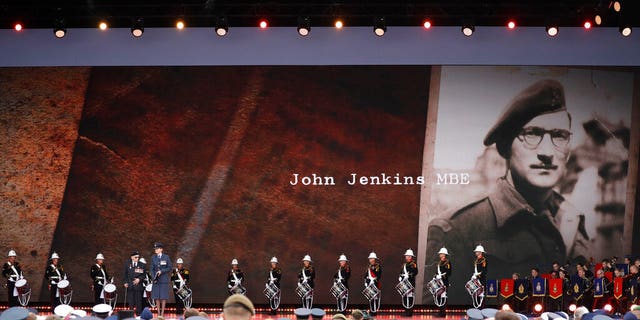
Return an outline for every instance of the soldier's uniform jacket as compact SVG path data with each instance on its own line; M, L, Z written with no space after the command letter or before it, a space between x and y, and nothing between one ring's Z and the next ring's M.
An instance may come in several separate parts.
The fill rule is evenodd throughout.
M436 270L438 266L442 277L441 280L442 280L444 285L448 287L449 285L449 278L451 277L452 271L452 267L451 263L448 258L447 260L446 257L444 261L439 260L436 268Z
M7 278L7 282L15 283L21 277L22 273L21 267L20 266L18 262L17 261L13 263L7 262L4 263L2 273L5 278Z
M236 281L240 283L242 283L243 279L244 279L244 275L240 268L236 270L231 269L228 273L227 280L227 284L228 288L232 288L237 285Z
M638 288L640 285L637 283L640 278L638 273L635 274L631 273L625 276L623 281L626 295L628 301L634 303L637 301L638 293Z
M103 286L107 283L109 278L110 278L106 268L106 266L102 265L102 266L95 264L91 266L90 274L91 278L92 278L94 286Z
M298 276L299 282L302 283L304 279L306 279L308 284L311 288L314 288L315 273L315 269L311 265L308 267L303 267L300 272L299 270Z
M173 284L173 289L179 289L183 287L184 285L189 283L190 273L188 269L187 268L177 269L179 268L174 268L171 275L171 280Z
M344 288L348 288L348 281L350 277L351 273L350 267L348 264L343 267L339 267L338 272L337 270L333 277L334 281L340 281L346 287Z
M415 277L417 276L418 272L417 266L415 262L411 261L412 262L406 262L404 263L402 268L402 272L400 275L403 279L408 278L410 283L415 287Z
M485 255L492 265L486 277L493 279L507 278L514 272L527 272L532 265L551 265L553 261L565 261L569 258L579 262L587 256L588 239L584 226L584 217L560 195L554 192L547 202L547 210L536 212L504 177L498 181L494 190L487 196L447 215L449 218L436 218L429 224L426 255L433 255L441 246L446 246L452 254L451 258L453 262L472 253L477 244L482 244L487 251ZM458 263L459 269L450 279L452 292L449 296L451 303L466 303L468 296L463 288L473 273L473 265L468 263ZM433 265L429 273L436 273Z
M378 263L373 264L375 265L369 265L367 269L367 272L365 276L365 284L368 286L371 282L372 281L379 290L381 287L381 281L380 283L381 278L382 268L380 264Z
M278 288L281 288L280 283L282 275L282 271L281 268L277 267L275 268L270 268L268 274L267 282L275 284Z
M146 264L139 261L134 265L133 261L129 260L127 264L125 264L125 270L123 278L123 282L129 284L129 290L134 290L139 291L144 289L142 282L145 278L147 270ZM137 285L133 285L133 281L138 278L141 281Z
M58 264L57 266L50 264L47 268L45 272L45 277L51 286L54 287L58 284L58 282L64 279L65 278L65 274L62 265Z

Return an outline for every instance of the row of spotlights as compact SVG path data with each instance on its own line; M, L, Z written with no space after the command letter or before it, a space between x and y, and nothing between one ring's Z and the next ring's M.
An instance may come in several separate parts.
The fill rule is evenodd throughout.
M310 18L299 18L297 30L301 36L306 36L310 34L311 30ZM215 31L217 35L222 37L228 34L229 27L226 18L222 17L216 21ZM384 18L378 18L375 23L373 29L374 34L380 37L386 33L387 28ZM143 19L140 18L136 20L131 28L132 35L137 38L142 36L144 32L144 26ZM55 21L54 34L57 38L62 38L67 34L63 18ZM556 37L559 33L559 27L555 25L550 25L545 28L546 32L550 37ZM462 33L468 37L472 36L475 31L475 26L471 25L464 25L461 29ZM622 36L626 37L631 35L633 29L629 26L622 26L618 29ZM266 29L269 25L267 19L261 19L258 25L261 29ZM186 26L184 21L180 19L176 23L176 29L183 30ZM97 27L101 30L109 29L106 21L101 21ZM340 29L344 28L344 23L340 20L336 20L334 24L335 28ZM516 21L510 20L507 24L507 28L512 30L516 28ZM24 27L21 23L16 23L13 28L17 31L22 31ZM583 25L584 29L591 29L592 25L591 21L585 21ZM428 30L432 25L429 20L424 20L423 27ZM596 25L598 25L597 19L595 19Z

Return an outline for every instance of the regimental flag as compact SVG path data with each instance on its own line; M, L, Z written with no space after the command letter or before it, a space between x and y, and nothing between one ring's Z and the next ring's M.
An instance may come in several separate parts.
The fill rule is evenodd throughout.
M616 264L616 269L619 269L623 271L625 276L626 275L629 274L629 265L627 264L621 263L623 264Z
M571 285L574 299L579 299L583 296L585 288L585 280L576 275L575 275L571 277Z
M500 280L500 295L504 298L508 298L514 295L514 280L512 279L504 279Z
M605 272L604 275L607 280L609 280L609 282L613 281L613 272L607 271L609 272Z
M526 279L517 279L514 284L515 288L515 296L518 300L523 301L527 299L528 298L529 286L529 281Z
M624 278L622 277L616 277L614 280L614 297L617 299L621 299L623 295L624 292L623 287L623 282Z
M603 268L603 264L601 263L596 263L594 267L594 274L597 274L598 271Z
M553 299L558 299L562 297L563 293L563 279L558 278L554 278L549 280L549 297Z
M531 280L532 290L532 296L543 297L545 296L546 292L546 279L539 277L538 278L534 278Z
M599 298L604 296L604 292L605 288L604 287L605 283L604 282L604 278L594 278L593 282L593 286L594 298Z
M490 279L492 280L487 280L486 287L487 285L487 289L486 296L488 298L497 298L498 294L498 280L496 279Z

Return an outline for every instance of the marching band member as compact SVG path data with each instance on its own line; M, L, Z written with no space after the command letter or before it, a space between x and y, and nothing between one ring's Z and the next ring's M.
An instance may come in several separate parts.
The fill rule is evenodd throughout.
M50 259L51 261L50 265L46 268L45 277L48 282L48 287L50 291L50 296L51 310L54 310L60 303L59 298L59 292L57 286L58 282L66 278L68 276L64 272L63 267L59 263L60 256L55 252L53 252Z
M163 243L157 242L153 246L154 250L154 254L152 258L151 272L154 277L154 284L152 290L152 298L156 301L156 305L158 309L158 316L162 317L164 314L166 303L169 297L169 276L172 269L172 263L170 257L163 253Z
M92 279L92 288L94 292L94 300L95 304L103 303L103 289L109 278L109 275L104 264L104 257L102 253L98 253L95 258L96 264L92 265L90 271L90 275Z
M126 292L126 300L129 307L130 308L134 309L137 315L141 314L143 310L143 296L145 288L142 283L147 271L146 270L146 261L143 263L138 251L131 252L130 258L124 267L123 281Z
M8 260L4 263L3 268L2 274L7 280L6 286L7 290L9 307L19 306L18 295L15 289L15 284L18 280L23 278L22 271L20 265L16 260L17 256L16 252L13 250L8 251Z
M635 264L631 264L629 268L629 274L625 276L624 282L625 286L625 294L627 298L626 301L627 307L637 303L638 292L638 280L640 280L640 274L639 269Z
M594 299L593 304L591 309L594 310L598 309L602 309L606 303L608 303L612 296L613 286L613 282L609 281L605 276L605 268L599 269L596 273L596 277L594 280L593 291L594 295ZM602 287L600 287L599 281L603 282L602 283ZM603 279L601 280L595 280L597 279Z
M282 271L279 265L279 260L275 256L270 259L270 267L267 280L266 286L274 285L279 290L281 290L281 283L280 285L282 275ZM271 310L270 314L275 315L279 306L279 294L276 300L276 296L270 299L269 298L269 302Z
M183 259L179 257L176 261L176 268L172 272L171 276L171 280L173 284L173 288L174 296L176 304L176 314L182 315L185 307L184 302L177 294L178 290L189 283L190 274L188 269L183 266Z
M476 258L474 262L474 272L470 280L478 280L482 288L482 292L476 296L475 293L472 297L474 304L474 308L481 308L483 304L484 300L484 291L486 287L487 263L485 256L484 258L485 251L483 245L477 245L474 251ZM476 305L477 302L480 305Z
M315 271L314 267L311 265L312 261L310 255L305 255L303 259L303 267L298 274L298 283L300 284L307 283L312 290L314 289ZM302 303L304 308L312 309L313 300L313 290L311 293L303 297L302 298Z
M577 268L577 274L572 277L572 290L574 301L577 306L583 306L590 307L592 304L593 295L591 290L592 282L589 278L586 277L586 273L584 268Z
M534 295L534 287L535 283L533 282L540 278L539 273L539 268L535 267L532 267L530 271L530 277L529 282L530 280L529 291L529 306L528 310L533 310L533 308L536 304L541 302L542 301L542 297L541 297Z
M441 297L445 298L443 305L439 307L439 316L444 318L446 315L446 304L447 292L449 285L449 279L451 275L452 271L452 266L450 260L446 257L448 256L448 252L447 248L443 247L438 251L439 259L437 266L437 270L436 279L441 279L444 285L444 293L441 294Z
M244 279L244 275L239 266L238 260L234 258L231 263L232 269L228 272L227 281L227 286L230 296L237 293L244 294L244 289L243 291L242 283Z
M378 290L381 290L381 278L382 268L380 264L379 265L379 260L375 252L371 252L368 257L369 261L369 265L365 277L365 288L373 283ZM369 301L371 315L376 315L378 310L380 306L381 297L381 293L374 298Z
M415 287L415 278L418 273L417 265L414 260L416 258L412 249L408 249L404 254L405 262L403 265L403 269L400 275L399 280L401 282L407 279L411 284L414 289ZM403 305L405 309L405 316L411 316L414 303L414 292L412 291L402 296L403 301Z
M345 254L341 254L338 259L339 267L335 274L334 273L333 279L334 283L341 283L347 291L345 296L338 299L338 311L342 312L346 309L348 301L348 290L349 286L348 283L350 276L351 272L350 267L348 264L348 260Z

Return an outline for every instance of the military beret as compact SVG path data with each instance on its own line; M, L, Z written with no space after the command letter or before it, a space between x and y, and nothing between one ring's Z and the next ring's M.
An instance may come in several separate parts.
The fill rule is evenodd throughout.
M326 314L324 310L319 308L314 308L312 309L311 310L311 315L313 319L322 319L325 315Z
M0 314L0 320L22 320L27 318L29 313L27 309L20 307L11 307Z
M241 307L251 312L252 315L255 315L255 309L253 304L246 296L239 294L234 294L227 298L224 304L223 308L232 307L237 307L235 306Z
M294 313L297 319L308 319L311 313L311 310L307 308L298 308L294 310Z
M534 118L540 115L566 110L564 91L562 84L556 80L546 79L537 82L526 88L513 98L509 103L493 126L488 132L484 139L484 145L489 146L496 142L499 153L504 157L507 157L509 151L505 149L510 146L510 144L523 126Z
M332 320L347 320L346 316L344 314L340 313L336 314L332 317Z

